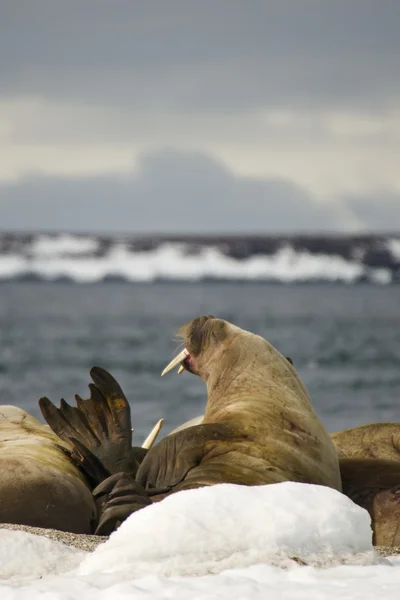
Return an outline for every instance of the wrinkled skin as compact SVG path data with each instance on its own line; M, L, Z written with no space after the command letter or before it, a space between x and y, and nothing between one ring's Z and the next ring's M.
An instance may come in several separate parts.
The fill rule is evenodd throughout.
M293 366L264 339L222 320L211 317L200 317L183 327L181 332L188 355L183 365L186 370L201 377L207 385L207 404L203 423L177 432L163 439L147 453L137 472L135 484L139 486L139 504L144 490L153 502L177 491L225 482L246 485L256 485L288 481L304 482L325 485L341 491L341 482L337 454L329 435L313 411L308 395ZM118 496L118 480L113 480L104 496L101 519L103 524L123 518L122 502L115 508L113 504ZM132 484L125 517L135 510L133 499L134 488ZM124 494L128 493L125 479Z

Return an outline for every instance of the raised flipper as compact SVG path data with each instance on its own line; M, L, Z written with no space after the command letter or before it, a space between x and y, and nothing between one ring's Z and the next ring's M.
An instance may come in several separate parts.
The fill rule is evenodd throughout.
M140 462L139 457L143 459L144 450L132 447L132 432L130 410L129 404L122 390L116 380L105 370L99 367L94 367L89 371L94 383L89 385L91 394L89 399L84 400L76 394L77 407L72 407L62 399L59 409L47 398L41 398L38 403L45 419L53 431L60 437L71 444L75 450L73 454L79 461L82 468L88 475L90 480L97 484L111 474L125 472L135 476Z

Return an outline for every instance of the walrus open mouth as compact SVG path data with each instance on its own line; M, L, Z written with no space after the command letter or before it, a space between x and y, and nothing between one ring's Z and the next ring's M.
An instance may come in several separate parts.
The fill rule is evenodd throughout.
M192 365L192 358L188 350L185 347L184 350L179 353L164 369L160 375L163 376L179 365L178 374L181 374L185 369L189 370Z

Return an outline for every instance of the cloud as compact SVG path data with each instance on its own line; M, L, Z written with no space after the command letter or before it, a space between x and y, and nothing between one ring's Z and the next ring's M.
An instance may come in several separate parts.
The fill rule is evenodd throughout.
M149 112L132 113L127 109L78 106L70 102L54 102L26 99L12 102L0 102L0 181L17 181L32 175L56 177L74 177L129 174L136 165L141 155L165 147L172 147L183 152L198 151L211 156L222 162L237 175L266 179L282 179L306 189L309 193L333 202L342 195L369 194L372 189L391 187L400 191L400 176L396 151L400 143L400 112L395 110L376 115L368 111L312 110L271 110L256 114L227 115L181 114L170 115L160 110L156 115Z
M268 106L293 107L341 106L387 107L396 104L400 90L400 79L395 76L398 66L400 14L394 0L355 0L350 3L345 0L313 0L277 2L254 0L244 3L237 0L190 2L186 0L151 0L139 3L116 0L112 3L105 0L72 0L67 3L59 0L20 0L3 7L0 25L0 64L3 94L68 99L83 103L128 105L132 108L163 108L171 111L221 113L260 110Z
M204 213L197 215L199 230L209 227L291 229L361 228L390 221L400 186L397 151L400 141L400 80L398 74L400 14L396 0L314 0L275 2L267 0L205 0L198 2L183 0L150 0L143 2L96 0L21 0L5 3L0 1L0 68L2 72L0 98L0 197L2 226L59 228L61 221L74 227L126 227L122 214L134 218L137 229L192 228L197 224L184 213L188 195L204 206ZM164 208L165 195L175 211L174 219ZM166 163L172 160L169 180L159 161ZM178 170L177 163L191 175L190 185ZM216 215L207 207L207 198L213 198ZM161 148L175 148L176 164L171 153ZM242 209L245 196L252 210ZM388 196L391 189L394 201L379 200ZM151 212L140 202L147 197ZM162 191L155 180L164 182Z
M303 189L287 181L238 177L209 156L199 153L190 154L165 150L144 156L139 164L139 169L128 176L87 177L77 178L32 177L18 183L0 185L0 227L4 230L50 230L142 232L203 232L207 233L297 231L331 230L342 226L342 216L338 208L320 204Z

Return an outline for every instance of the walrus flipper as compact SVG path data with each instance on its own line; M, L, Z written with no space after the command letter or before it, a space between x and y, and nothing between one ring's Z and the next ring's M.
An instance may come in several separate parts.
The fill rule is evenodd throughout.
M96 502L99 518L98 524L94 534L98 535L110 535L118 526L123 521L134 512L151 504L149 496L142 486L126 473L121 472L113 475L104 481L92 491Z
M124 472L135 475L140 462L136 459L137 449L132 447L132 430L129 404L122 390L116 380L105 370L99 367L93 367L90 372L94 383L89 384L90 394L90 399L82 399L79 395L75 396L77 407L72 407L62 399L60 408L56 408L48 398L41 398L39 404L44 418L56 434L76 448L78 455L86 455L86 459L81 462L81 467L85 469L84 465L90 463L91 477L93 473L93 466L95 472L101 473L90 457L92 454L101 463L108 474Z
M169 494L185 489L196 488L206 485L211 485L225 481L218 468L208 469L201 464L206 455L212 454L215 444L242 440L239 432L228 426L221 424L203 424L168 436L162 440L148 452L141 465L135 479L125 473L118 473L109 477L92 491L98 509L99 521L95 534L100 535L107 535L132 513L162 499ZM235 483L237 482L234 475L225 473L225 477Z
M137 481L156 501L167 494L192 487L199 487L229 480L233 483L237 483L230 472L221 473L211 464L213 455L217 446L223 451L229 445L243 443L243 433L230 426L220 423L210 423L197 425L170 435L163 439L153 448L149 451L139 468L136 478Z

